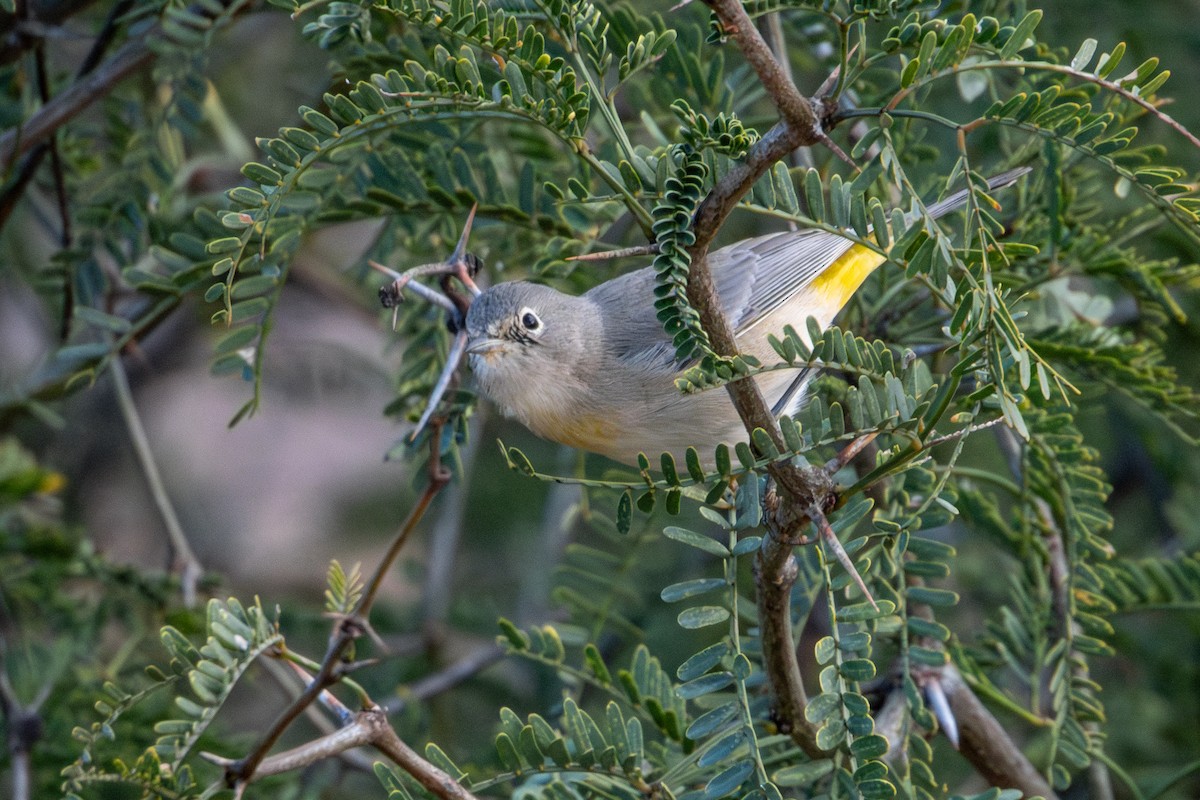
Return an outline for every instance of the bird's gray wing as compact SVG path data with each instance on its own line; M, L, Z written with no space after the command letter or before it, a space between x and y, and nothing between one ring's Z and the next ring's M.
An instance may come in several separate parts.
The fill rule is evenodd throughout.
M668 367L674 360L674 349L654 310L654 274L652 268L643 268L602 283L585 293L584 298L597 304L604 330L597 333L597 344L602 345L609 355L626 363L641 363L645 368Z
M775 311L818 276L854 244L851 240L826 231L807 230L796 232L780 232L741 241L714 252L710 257L710 264L725 310L736 330L744 330Z
M848 239L819 229L796 232L779 232L741 241L711 253L709 263L723 308L735 329L744 330L780 307L854 244ZM653 269L643 268L603 283L586 293L585 297L599 305L605 324L604 344L610 352L621 359L667 363L674 360L674 350L653 309Z

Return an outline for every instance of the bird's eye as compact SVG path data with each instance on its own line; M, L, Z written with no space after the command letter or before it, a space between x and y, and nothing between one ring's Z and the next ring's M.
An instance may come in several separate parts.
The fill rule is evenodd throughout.
M535 331L540 328L541 322L537 315L531 310L527 308L522 310L520 319L523 327L529 331Z

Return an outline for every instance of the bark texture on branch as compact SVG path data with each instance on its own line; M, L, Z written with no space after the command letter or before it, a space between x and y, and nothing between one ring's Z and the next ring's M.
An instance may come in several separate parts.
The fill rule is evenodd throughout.
M999 722L983 705L952 664L942 669L940 678L951 708L959 727L960 752L992 786L1018 788L1026 798L1039 796L1052 800L1058 797L1047 781L1032 765Z
M705 0L755 71L784 118L751 147L744 160L723 176L698 208L693 225L696 238L688 280L688 301L695 309L716 353L733 357L738 351L735 335L720 306L707 258L709 247L726 218L759 178L796 148L823 141L817 110L795 87L738 0ZM757 556L758 606L763 627L763 659L772 688L775 719L811 757L824 755L816 743L815 731L805 717L806 695L796 655L791 622L791 592L798 571L793 554L795 534L807 524L807 518L793 510L826 505L833 497L831 480L820 470L799 468L789 463L776 463L767 470L782 496L775 512L766 516L768 533ZM729 383L726 388L748 432L761 427L781 450L787 449L772 413L755 380L749 379Z
M695 237L687 294L716 353L733 357L738 351L735 335L721 309L707 261L709 247L727 217L760 177L796 148L823 143L833 147L823 128L837 108L826 98L806 99L797 89L738 0L703 0L750 63L782 117L714 187L699 207L693 222ZM813 758L824 754L816 744L815 731L805 718L807 700L795 648L791 612L791 594L798 572L792 549L809 522L805 509L828 510L837 499L830 469L796 467L789 463L776 463L767 469L778 490L764 515L768 533L756 558L756 572L764 665L772 690L776 722ZM943 679L959 726L962 752L989 782L998 787L1017 787L1028 796L1056 797L1053 790L951 666ZM748 432L762 427L781 450L786 449L772 413L753 378L731 382L726 388Z

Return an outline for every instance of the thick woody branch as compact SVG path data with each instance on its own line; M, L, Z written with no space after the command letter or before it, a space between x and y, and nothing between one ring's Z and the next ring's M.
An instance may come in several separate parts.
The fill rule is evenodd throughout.
M823 758L826 754L816 743L815 733L805 719L807 697L803 684L793 632L791 594L798 575L798 568L792 553L792 544L788 542L768 548L764 547L756 561L757 605L761 627L761 638L765 670L770 677L773 697L773 719L780 731L789 735L812 758Z
M722 310L707 261L708 249L724 221L761 175L796 148L821 142L824 138L815 106L800 94L751 21L739 0L705 0L753 67L784 118L750 149L745 159L723 176L699 207L693 225L696 238L689 271L688 296L716 352L730 357L738 352L736 337ZM832 483L823 470L802 470L786 462L770 466L769 473L785 497L775 513L768 515L769 536L765 537L756 563L763 634L764 663L771 682L777 721L810 756L823 755L804 713L807 702L792 635L790 598L797 572L792 552L795 534L808 520L793 510L827 506L833 500ZM762 427L782 450L785 446L773 415L754 380L735 381L726 387L747 431Z
M751 20L740 0L704 0L705 4L716 14L724 30L736 44L749 64L753 68L787 125L810 139L806 144L813 144L821 140L818 117L810 101L797 90L786 69L776 58L770 47Z
M400 739L381 712L377 712L378 737L371 743L378 749L415 779L427 790L443 800L475 800L476 796L463 787L449 775L426 760Z
M958 726L960 752L992 786L1018 788L1026 798L1039 796L1052 800L1057 797L1053 789L1020 750L1006 731L965 683L961 675L952 664L941 670L940 680Z
M783 119L752 147L743 161L725 174L701 204L694 219L695 243L689 275L688 297L717 353L731 356L738 351L735 335L722 311L707 261L708 249L726 218L761 176L798 147L829 142L821 123L835 110L821 98L811 102L800 94L749 18L739 0L704 0L755 70ZM830 474L837 467L801 469L785 462L768 470L780 491L767 518L770 535L764 538L756 563L759 614L762 625L763 659L772 689L776 722L812 757L824 756L804 715L807 702L792 631L791 594L798 572L792 551L808 521L806 509L825 510L837 499ZM981 774L996 786L1017 786L1028 796L1054 797L1053 791L1003 729L950 666L942 680L961 733L961 750ZM782 450L783 444L773 415L754 380L740 380L726 387L748 432L758 427L768 432Z
M331 734L263 760L253 777L260 778L296 770L344 753L351 749L368 745L373 746L404 770L426 789L443 800L475 800L475 796L446 773L432 764L401 740L389 723L384 710L377 708L358 712L353 722ZM236 762L210 757L210 761L230 769Z
M754 70L784 118L752 147L743 161L726 173L700 205L693 223L696 242L691 251L688 290L689 303L695 308L716 352L730 357L738 352L735 335L723 313L707 261L708 249L724 221L757 180L795 148L820 142L823 138L819 117L812 103L800 94L749 17L739 0L705 0ZM753 379L729 383L728 390L748 432L761 427L770 434L779 448L784 450L784 444L768 405ZM783 473L798 471L781 466L776 477L790 496L800 490L809 501L815 498L806 482Z

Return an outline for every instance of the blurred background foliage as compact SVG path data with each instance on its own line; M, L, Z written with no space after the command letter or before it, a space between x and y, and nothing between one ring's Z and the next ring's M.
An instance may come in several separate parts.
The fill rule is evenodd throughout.
M554 173L547 132L447 121L392 133L423 172L444 173L448 196L407 196L395 161L358 174L362 192L281 247L287 280L271 284L270 343L262 347L212 321L236 290L210 291L218 258L203 245L221 235L228 188L246 184L242 164L265 160L254 142L285 127L311 127L302 106L330 113L324 97L403 64L400 45L421 47L417 27L363 14L357 33L356 4L313 4L296 15L262 3L97 3L29 3L46 21L21 19L26 10L3 3L11 50L0 67L0 109L9 155L21 123L87 70L91 50L104 42L97 73L127 49L136 68L58 132L57 147L24 173L28 152L8 168L0 248L0 615L7 736L17 742L23 724L43 726L31 754L36 796L52 796L81 747L70 731L96 719L92 705L106 681L135 685L145 664L165 662L158 631L164 623L200 637L205 614L181 602L178 561L131 430L143 426L158 472L204 573L201 596L260 598L297 649L319 654L329 631L321 600L327 562L373 564L416 496L424 473L401 442L449 337L421 307L405 306L395 336L366 261L376 257L398 268L441 258L453 247L468 199L494 189L538 194L525 217L485 205L472 244L495 280L534 274L576 291L616 272L611 263L570 270L561 259L598 234L612 243L638 239L621 203L558 202L542 188L544 180L566 185L573 165ZM569 642L596 641L609 663L627 664L638 641L649 641L669 673L709 640L675 625L678 609L658 599L663 586L705 573L709 559L660 536L663 525L703 526L686 502L682 518L635 514L630 533L616 535L611 520L620 492L536 481L511 470L495 440L518 446L543 472L601 475L612 465L546 444L481 407L453 433L471 433L454 455L457 476L394 571L372 621L390 650L380 664L360 676L374 698L387 702L406 741L435 741L459 764L487 774L501 770L493 748L499 707L553 716L563 703L561 675L536 659L498 658L497 617L523 626L555 621ZM1195 597L1114 616L1113 655L1090 662L1108 715L1106 752L1147 790L1200 760L1200 618ZM1111 483L1112 547L1126 557L1168 558L1200 549L1200 453L1194 443L1122 393L1092 388L1076 419ZM1072 52L1085 38L1128 43L1130 66L1156 55L1173 76L1160 94L1178 99L1166 111L1191 131L1200 130L1200 109L1189 99L1200 78L1200 39L1194 2L1071 2L1053 3L1039 28L1038 39ZM938 615L959 635L983 628L1011 595L1006 572L1020 570L1004 544L956 526L943 534L960 548L949 585L973 599ZM680 47L716 73L709 96L688 99L706 114L734 103L748 125L764 130L775 118L732 50L703 44L707 12L697 3L676 12L664 1L654 8L680 28ZM1147 311L1116 292L1080 313L1109 314L1161 343L1183 386L1200 386L1200 308L1194 283L1172 291L1188 322ZM269 673L255 671L242 684L203 746L228 752L246 746L285 695ZM351 759L255 786L256 796L331 797L382 796L377 779ZM811 91L829 73L828 43L802 29L789 41L798 86ZM671 99L647 80L630 84L618 107L624 119L666 119ZM1196 262L1196 241L1167 225L1147 233L1138 250L1147 258ZM1200 155L1162 125L1146 124L1136 143L1166 146L1164 161L1197 172ZM122 717L115 737L146 743L169 698L153 698ZM984 784L937 738L939 779L953 791L982 791ZM1020 20L1026 2L944 3L947 16L971 9ZM961 464L979 470L1004 470L997 448L968 446ZM134 405L122 402L110 367L121 345ZM949 165L947 141L932 140L926 158L935 170ZM739 217L725 234L730 240L762 227L763 220ZM1200 796L1194 774L1160 796ZM841 323L867 335L858 306ZM65 240L59 184L64 185L71 236ZM205 26L188 22L189 13L216 14ZM477 171L484 154L505 173ZM287 742L301 742L315 730L298 726ZM548 174L523 173L529 155ZM10 780L16 766L10 753L0 761ZM1078 784L1063 796L1088 797Z

